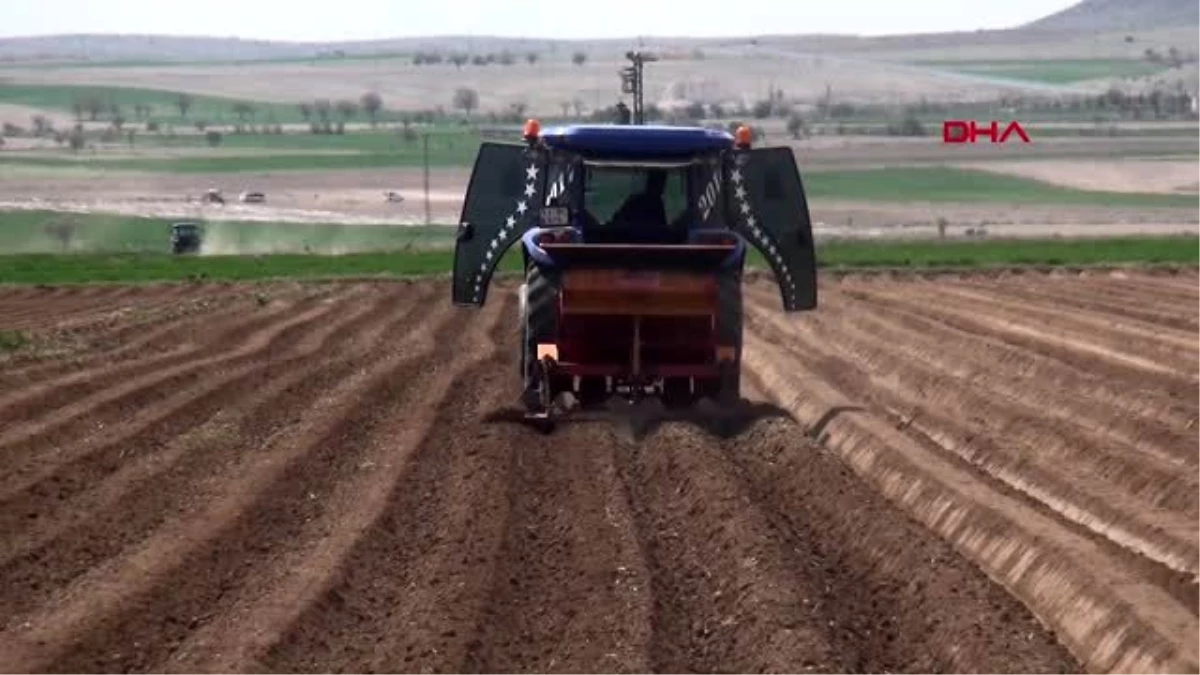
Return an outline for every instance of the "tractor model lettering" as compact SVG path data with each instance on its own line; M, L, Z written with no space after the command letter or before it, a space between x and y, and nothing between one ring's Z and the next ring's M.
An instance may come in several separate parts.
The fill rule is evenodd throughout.
M707 222L720 194L721 182L721 176L719 171L714 171L711 179L705 188L698 201L698 205L701 212L701 222Z
M977 121L957 120L948 120L943 122L943 143L966 144L975 144L981 135L987 137L991 143L1006 143L1014 133L1026 144L1032 141L1018 121L1011 121L1001 131L999 122L994 120L982 127Z

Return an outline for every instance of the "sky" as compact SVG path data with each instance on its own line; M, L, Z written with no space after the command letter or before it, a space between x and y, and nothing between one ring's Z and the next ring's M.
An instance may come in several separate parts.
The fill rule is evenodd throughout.
M1073 5L1078 0L991 0L969 3L959 0L687 0L633 0L505 2L497 0L339 0L332 2L285 0L204 0L200 2L173 0L0 0L0 37L72 33L102 33L196 35L296 41L333 41L443 35L464 35L577 39L652 36L722 37L773 34L824 33L875 35L1009 28Z

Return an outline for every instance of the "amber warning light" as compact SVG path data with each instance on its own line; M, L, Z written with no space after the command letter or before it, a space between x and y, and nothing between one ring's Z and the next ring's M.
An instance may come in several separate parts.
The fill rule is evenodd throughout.
M523 133L524 138L528 141L532 142L537 138L540 132L540 122L535 119L528 119L525 123Z
M735 136L735 144L741 148L748 148L751 146L752 134L751 128L745 125L741 125L736 129Z

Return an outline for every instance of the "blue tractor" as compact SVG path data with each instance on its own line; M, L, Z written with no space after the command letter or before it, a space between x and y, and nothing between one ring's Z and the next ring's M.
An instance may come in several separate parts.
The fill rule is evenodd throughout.
M818 306L814 242L803 185L791 147L752 147L750 128L740 126L735 134L709 128L635 125L573 125L543 129L536 120L528 121L521 143L484 142L478 153L457 232L452 299L457 306L483 307L495 267L510 247L519 242L525 272L520 291L520 393L526 416L552 424L567 393L571 410L603 402L616 395L629 401L651 396L668 406L690 406L705 398L727 406L740 400L742 337L742 280L748 248L756 249L775 275L784 312L812 311Z

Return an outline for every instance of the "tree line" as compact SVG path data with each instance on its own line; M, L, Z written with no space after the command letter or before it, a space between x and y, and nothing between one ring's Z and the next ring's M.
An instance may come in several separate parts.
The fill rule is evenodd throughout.
M530 51L519 55L513 52L506 50L498 53L470 54L463 52L453 52L444 55L437 51L424 51L415 53L412 58L413 65L421 66L448 63L454 65L460 69L468 64L476 66L488 66L493 64L507 66L515 65L519 60L523 60L530 65L536 64L540 59L539 53ZM577 66L583 66L589 59L585 51L576 51L571 54L570 61Z

